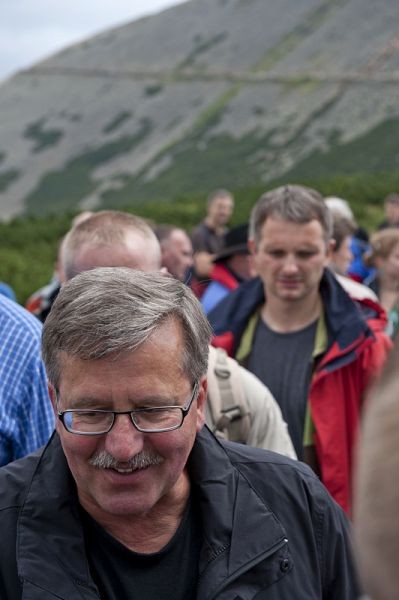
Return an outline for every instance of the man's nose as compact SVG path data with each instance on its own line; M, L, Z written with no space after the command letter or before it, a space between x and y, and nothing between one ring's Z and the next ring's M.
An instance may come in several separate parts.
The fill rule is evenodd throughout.
M120 462L128 461L133 456L143 449L144 439L144 434L136 429L132 422L131 418L129 414L115 415L114 424L110 432L106 434L105 449Z
M289 273L295 273L298 269L298 264L295 255L291 254L287 254L284 260L283 266L284 272Z

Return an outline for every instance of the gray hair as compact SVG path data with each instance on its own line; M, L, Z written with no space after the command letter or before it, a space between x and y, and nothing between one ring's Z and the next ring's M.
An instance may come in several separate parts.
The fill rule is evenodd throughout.
M84 360L96 360L105 357L115 358L124 353L132 352L138 348L162 325L172 319L180 323L183 332L184 348L181 367L184 373L193 383L206 373L211 329L198 300L187 286L175 279L158 273L147 273L127 268L102 267L81 273L66 283L62 288L43 327L42 352L49 380L55 388L59 388L61 373L60 352Z
M124 243L127 234L131 232L140 236L148 243L149 249L154 253L154 257L159 257L160 264L160 248L156 237L150 225L143 219L135 215L124 212L112 210L104 210L93 214L78 222L67 234L64 239L61 257L62 266L66 279L70 279L80 272L76 264L76 258L80 249L84 244L92 247L111 246Z
M314 189L298 185L287 185L272 190L262 195L252 209L250 220L249 238L254 240L257 245L260 240L260 232L263 225L269 217L277 217L284 220L300 224L305 224L315 219L319 221L323 230L326 243L330 240L332 233L332 217L330 212L324 202L322 195Z
M340 218L352 221L354 225L356 223L354 215L352 210L348 202L341 198L334 196L330 196L325 198L325 202L329 210L332 212L334 219L338 219Z

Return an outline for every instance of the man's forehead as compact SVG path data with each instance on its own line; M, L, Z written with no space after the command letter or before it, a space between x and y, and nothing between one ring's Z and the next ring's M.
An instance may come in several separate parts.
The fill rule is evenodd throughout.
M325 243L325 233L319 220L313 219L303 223L296 222L275 216L269 216L264 222L260 230L260 235L263 242L277 239L281 242L288 245L294 240L292 239L318 243L321 239ZM287 230L290 230L290 236L287 235Z
M58 350L57 357L60 373L60 388L63 380L68 385L68 376L72 371L75 378L83 380L96 373L108 368L112 369L125 366L125 370L130 379L134 378L134 374L131 369L131 365L138 361L142 364L147 364L152 368L157 369L153 363L154 349L164 354L166 360L171 360L176 368L183 373L184 369L183 360L184 336L182 324L178 319L170 318L161 323L155 330L134 349L122 349L107 352L105 356L82 357L75 353L64 350ZM68 374L63 379L63 373Z
M146 271L159 270L160 266L160 254L159 247L156 240L152 240L139 232L137 233L128 233L123 241L106 244L93 245L89 243L83 244L77 253L76 258L76 266L80 272L106 266L111 267L127 267Z
M215 199L213 203L215 206L219 205L233 205L233 199L229 196L225 195L227 196L220 196Z
M182 230L178 229L177 229L172 232L171 237L171 242L181 247L185 247L190 246L191 248L191 241L187 234Z
M265 219L262 225L262 229L266 228L277 228L289 226L291 228L295 228L299 231L307 229L312 228L316 230L320 229L323 230L321 222L316 218L312 218L306 221L295 221L291 219L288 219L277 214L272 214Z

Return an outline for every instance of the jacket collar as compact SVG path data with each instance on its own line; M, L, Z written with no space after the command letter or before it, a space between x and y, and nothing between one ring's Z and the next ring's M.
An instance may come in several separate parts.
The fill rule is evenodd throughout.
M39 588L42 592L42 599L49 597L64 598L98 599L96 588L90 576L88 563L85 553L82 529L80 523L78 501L74 483L65 458L58 435L54 433L40 458L33 476L19 517L17 539L17 556L19 576L24 580L24 598L36 598L33 590Z
M198 435L190 457L189 468L191 479L200 502L204 537L199 570L200 575L198 595L198 599L213 598L218 589L223 588L241 572L245 571L287 542L285 532L281 524L238 470L232 463L223 444L204 427ZM245 552L242 546L245 539ZM261 587L266 586L264 580Z
M230 290L233 290L237 288L240 282L240 280L225 264L221 263L216 263L212 268L210 277L212 281L216 281Z
M335 353L341 353L352 349L367 338L373 339L373 334L367 322L368 318L380 321L383 327L386 319L380 306L369 300L356 301L352 300L329 270L325 269L320 284L320 292L322 299L329 341L328 346L336 342ZM247 327L249 319L265 301L263 285L259 276L241 285L213 310L209 313L208 317L216 336L231 330L235 341L233 351L235 355L241 336Z
M230 580L234 580L236 574L245 570L286 543L286 534L279 522L246 480L233 465L219 441L205 428L198 434L189 461L190 477L199 502L203 526L204 538L199 567L200 577L198 599L210 598ZM19 519L17 541L17 555L19 576L24 580L24 597L34 600L34 589L42 592L36 598L79 598L87 600L98 599L96 587L91 578L86 555L76 490L57 434L53 434L39 461L31 481ZM246 542L244 553L242 543L244 538Z

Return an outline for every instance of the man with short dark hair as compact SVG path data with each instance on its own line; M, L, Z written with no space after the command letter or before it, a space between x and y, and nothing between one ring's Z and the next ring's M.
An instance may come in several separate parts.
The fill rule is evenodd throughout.
M206 374L211 330L198 301L185 284L160 274L139 272L128 268L99 268L82 273L63 285L43 328L43 353L56 422L56 432L44 450L0 470L0 529L3 537L0 552L0 597L9 600L68 600L72 598L119 600L219 600L253 598L260 600L297 599L352 600L358 596L345 517L313 473L305 465L266 451L217 440L203 425L207 383Z
M207 203L207 214L204 220L195 227L191 234L191 238L194 254L194 276L191 285L197 295L200 297L206 287L206 282L212 267L212 261L217 252L221 250L223 243L223 236L227 230L227 226L232 215L234 207L234 200L232 194L228 191L224 189L217 189L208 196Z
M196 252L206 252L209 254L216 254L221 248L223 240L223 235L227 229L227 225L232 215L234 207L234 200L231 193L223 189L213 191L208 197L207 202L207 214L204 220L198 226L193 229L191 237L195 254Z
M319 192L308 188L292 185L278 188L263 195L254 207L251 216L249 243L255 269L259 277L241 285L216 307L208 316L215 333L214 344L225 348L268 386L279 404L298 455L313 467L335 499L345 510L350 511L353 453L365 391L385 360L390 343L384 332L386 317L380 306L369 300L354 302L327 268L332 253L332 217Z

